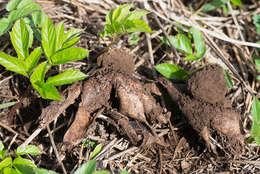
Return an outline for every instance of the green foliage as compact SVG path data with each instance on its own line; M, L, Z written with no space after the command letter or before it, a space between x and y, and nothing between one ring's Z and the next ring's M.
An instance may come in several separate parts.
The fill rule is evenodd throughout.
M251 108L251 114L253 118L253 123L251 129L251 137L255 139L254 140L260 147L260 104L259 100L255 97L254 96L253 102Z
M45 75L48 70L53 66L60 64L65 64L72 61L81 60L88 56L89 50L81 48L73 47L79 40L79 35L81 31L76 29L70 29L66 34L64 31L64 23L62 22L58 24L56 28L54 26L52 22L46 14L42 14L40 21L42 27L41 32L39 32L41 40L42 46L34 49L29 55L29 49L32 46L34 37L33 36L33 31L30 26L31 25L26 24L24 19L17 20L10 33L10 37L14 48L17 54L17 58L7 54L0 52L0 64L8 70L12 71L25 76L29 78L32 85L39 93L43 99L63 100L62 99L56 87L62 85L70 84L76 81L81 80L87 77L84 73L74 70L67 70L64 72L55 76L48 78L45 82ZM38 63L42 54L42 51L44 51L47 61L43 62L37 66ZM35 14L37 19L36 19L35 23L39 23L39 16Z
M40 155L41 153L41 151L35 146L31 145L25 146L27 147L22 148L19 146L16 150L16 154L17 156L13 158L8 154L6 156L6 152L7 152L4 148L2 141L0 141L0 160L1 158L0 167L0 173L9 174L9 173L12 174L34 174L38 173L33 170L37 168L33 161L23 158L20 156L23 155L27 154L34 155Z
M191 36L194 42L194 47L195 53L193 53L192 44L191 40L190 40L189 36L187 36L181 32L179 33L175 36L170 35L169 37L173 44L175 48L181 52L187 54L188 56L184 59L187 60L197 60L203 58L203 55L204 57L206 51L206 47L203 35L201 31L193 27L190 30L192 34ZM169 46L170 46L170 44L168 40L164 37L159 39L161 39L161 40Z
M184 80L186 80L188 75L188 73L183 69L178 66L166 63L162 63L162 64L157 65L156 64L155 69L159 72L164 76L169 79Z
M231 78L228 73L225 69L223 69L224 75L225 73L225 78L227 82L228 87L231 88L233 87L233 82L232 84Z
M258 35L260 35L260 14L254 14L253 17L253 22L257 30Z
M134 33L132 33L129 38L128 41L130 44L131 45L136 45L140 39L138 35Z
M143 16L149 13L149 12L143 10L137 11L138 10L130 11L132 4L124 4L126 5L121 5L114 9L110 10L108 14L106 16L106 24L104 28L104 31L100 34L102 38L103 37L107 36L114 37L115 34L121 35L130 33L135 32L145 32L152 33L151 29L150 28L145 22L146 21L139 19Z
M102 150L103 148L103 144L98 144L90 155L90 160L94 159Z
M206 12L214 10L217 8L225 6L227 2L228 4L229 0L212 0L212 1L205 5L203 9L200 11L205 12ZM239 6L242 6L242 4L241 0L230 0L233 5L241 7Z
M14 22L20 19L29 15L33 14L33 13L41 10L41 7L35 3L31 0L12 0L10 1L9 1L6 7L6 9L9 13L7 18L1 18L0 21L0 35L2 35L8 31L12 26Z

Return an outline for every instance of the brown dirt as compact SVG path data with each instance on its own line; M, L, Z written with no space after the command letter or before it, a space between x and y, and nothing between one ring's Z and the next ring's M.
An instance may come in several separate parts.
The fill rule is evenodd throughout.
M153 139L145 136L151 136L151 134L147 133L145 126L151 127L146 119L160 122L167 123L162 114L162 109L150 93L145 89L144 84L132 76L134 69L133 57L123 49L113 49L98 57L98 63L101 67L87 80L84 82L80 105L74 121L64 137L64 142L70 146L76 145L83 137L88 126L93 119L93 115L103 108L109 113L113 110L118 110L119 114L111 114L112 119L122 127L123 133L128 136L132 143L136 145L141 140L140 136L146 140ZM112 107L116 105L116 109ZM135 128L138 127L138 130Z
M211 66L207 66L192 74L188 81L188 88L194 97L194 98L203 100L205 102L213 104L221 103L222 104L225 99L225 96L228 90L228 87L226 82L224 72L223 74L222 69L220 66L216 65L209 65Z
M166 87L169 94L175 103L176 102L184 115L187 122L204 138L209 148L210 144L209 139L209 135L216 131L220 135L228 137L229 141L229 147L236 148L233 150L240 153L242 148L241 147L243 144L243 135L241 134L239 121L240 115L235 109L231 108L226 108L222 105L217 104L227 100L222 96L225 96L226 90L225 79L222 78L223 74L219 66L214 65L210 65L192 75L189 81L189 89L192 89L192 94L195 94L193 99L185 94L180 92L172 83L165 79L160 79L161 83ZM217 88L218 99L211 99L216 102L205 102L213 97L209 94L213 93L215 97L214 92L215 86L219 88ZM211 76L210 80L205 82ZM204 99L202 101L200 95ZM241 144L240 148L237 144Z
M97 62L98 66L103 67L110 67L115 71L121 72L123 73L130 74L134 73L134 61L133 56L128 53L123 49L125 48L121 48L119 49L112 49L98 57Z

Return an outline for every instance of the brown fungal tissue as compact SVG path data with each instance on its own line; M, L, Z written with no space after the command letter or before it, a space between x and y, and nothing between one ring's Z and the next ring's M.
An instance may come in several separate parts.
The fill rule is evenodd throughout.
M150 93L149 91L144 88L144 84L135 78L133 77L134 67L133 57L123 49L113 49L97 58L97 62L100 68L84 82L82 92L80 105L74 121L64 136L64 142L70 145L76 145L81 139L94 116L97 113L102 109L108 114L109 114L116 124L115 127L119 128L121 133L129 137L132 143L136 144L142 140L142 143L147 143L144 141L150 141L153 134L150 123L154 121L165 123L167 123L162 114L162 109Z
M221 68L217 65L209 65L191 75L188 81L188 88L192 96L182 93L169 81L165 79L161 78L160 79L161 84L166 88L173 101L178 104L188 123L202 136L206 143L209 149L210 146L212 150L216 152L212 147L209 137L212 133L216 133L222 137L226 138L227 143L225 148L227 148L232 152L236 153L242 151L243 141L243 136L240 130L239 122L240 116L239 112L233 108L230 103L225 97L226 93L228 89L225 78L224 74Z

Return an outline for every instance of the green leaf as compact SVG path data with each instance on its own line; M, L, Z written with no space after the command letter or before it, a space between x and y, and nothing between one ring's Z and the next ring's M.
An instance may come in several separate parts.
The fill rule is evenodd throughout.
M251 108L252 106L251 111L251 113L253 117L254 121L259 122L260 120L260 104L259 100L255 97L254 96L253 102Z
M140 19L141 17L146 15L150 13L149 12L144 10L138 10L140 11L134 10L136 11L132 11L126 18L128 20Z
M10 0L6 6L6 10L10 12L11 11L17 8L18 4L22 1L20 0L11 0L11 2Z
M11 167L8 167L3 170L3 174L21 174L19 173L15 170L15 169Z
M44 62L40 64L32 74L30 77L30 82L31 80L32 85L37 84L38 86L42 86L44 82L45 73L47 72L48 66L47 62Z
M3 151L4 150L4 146L2 141L0 139L0 151Z
M0 162L0 174L3 169L12 165L12 159L13 158L9 157Z
M192 46L191 42L189 38L183 34L177 34L176 36L172 36L170 35L169 37L173 44L175 48L183 53L185 53L191 55L193 54L192 50ZM170 44L168 40L164 37L159 39L161 39L161 40L169 46L170 46Z
M53 171L39 168L34 168L33 170L35 174L59 174Z
M260 72L260 58L256 58L258 59L254 59L254 61L256 65L258 71Z
M0 21L0 36L7 32L8 31L10 26L9 21L7 18L1 18Z
M45 82L50 85L57 86L68 84L70 84L76 81L81 80L87 77L88 76L83 73L79 71L73 70L69 69L71 70L67 70L64 72L55 76L48 78L49 79Z
M161 73L161 74L167 78L171 79L182 80L186 80L188 75L188 73L183 69L178 66L166 63L161 63L163 64L156 65L155 68L157 71Z
M150 27L146 24L144 20L136 19L134 20L132 20L127 23L128 27L127 30L126 28L127 33L136 32L143 32L152 33L152 31Z
M131 10L132 4L123 4L125 5L121 5L113 11L113 18L112 22L113 21L112 23L116 21L116 22L121 23L124 21L129 13L130 8Z
M0 151L0 159L5 159L5 157L7 150L4 150Z
M123 171L121 171L120 174L129 174L129 172L125 170Z
M240 6L242 6L242 2L239 0L231 0L232 3L236 6L242 7Z
M17 73L22 75L27 76L26 69L23 61L9 55L2 52L0 52L0 64L6 68L6 69Z
M201 58L205 55L206 49L206 47L203 35L201 31L193 27L189 30L193 33L192 34L195 47L195 51L196 55L197 58Z
M82 30L80 29L70 29L66 34L64 38L64 40L62 48L65 49L73 46L81 39L78 37L82 32Z
M134 33L133 32L130 36L130 39L129 37L128 41L130 44L131 45L136 45L140 39L138 35Z
M26 16L36 11L40 11L41 9L41 7L35 3L31 2L32 3L27 3L27 4L23 6L22 2L17 6L19 7L15 10L11 11L8 17L9 22L10 24L17 20Z
M29 74L31 74L33 70L36 66L39 60L42 53L42 51L41 47L38 47L33 50L33 51L25 60L26 69Z
M58 52L53 56L51 58L53 65L64 64L65 64L71 61L74 61L83 59L88 56L89 50L87 50L83 48L77 48L71 47L73 48L68 48L60 51Z
M17 158L15 158L13 162L13 166L16 167L14 168L23 174L34 174L33 168L36 168L37 167L34 163L33 161L19 157Z
M257 79L260 80L260 75L259 76L258 74Z
M230 0L212 0L210 3L206 4L202 10L200 11L202 12L206 12L211 11L219 7L220 7L228 2Z
M251 129L251 136L255 139L256 143L260 146L260 104L259 100L255 97L254 96L253 102L251 108L251 114L253 118L253 123Z
M231 78L228 73L225 69L223 69L224 75L225 73L225 78L227 82L228 87L230 88L234 87L233 86L231 79Z
M41 12L40 11L36 11L32 13L32 20L34 24L34 25L39 27L41 24Z
M32 0L21 0L21 2L19 3L17 7L18 9L23 8L34 3L34 1Z
M57 38L56 43L56 50L57 50L61 49L64 41L64 22L60 22L56 27L56 37L57 35L56 40Z
M58 91L56 87L45 83L40 86L35 87L35 88L40 94L42 98L47 99L62 101L62 100L61 96L60 96Z
M102 150L103 148L103 144L98 144L90 155L90 160L94 159Z
M41 153L40 149L36 146L32 145L28 145L23 148L20 146L17 148L16 153L16 154L21 155L29 154L32 155L40 155Z
M253 22L256 27L258 35L260 35L260 14L254 14L253 17Z
M33 39L30 38L30 35L26 25L23 19L16 21L16 23L14 25L10 34L11 40L14 47L14 49L15 49L19 59L23 60L28 57L28 53L30 44L29 41Z
M94 160L90 160L90 161L84 164L79 168L76 170L74 174L93 174L96 168L96 161Z
M2 109L12 106L18 102L7 102L9 103L4 103L0 104L0 109ZM1 144L0 146L1 147ZM1 149L0 150L1 152Z
M42 38L42 45L46 56L48 61L51 62L51 61L50 57L53 56L56 50L56 32L53 24L49 17L48 17L44 14L42 14L42 18L41 20L43 21L41 34Z
M110 174L110 172L106 171L96 171L92 174Z

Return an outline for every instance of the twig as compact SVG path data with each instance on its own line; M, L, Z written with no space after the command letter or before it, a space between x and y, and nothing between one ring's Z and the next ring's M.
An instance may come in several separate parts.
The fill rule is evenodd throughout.
M4 128L10 132L16 135L20 135L19 136L22 140L26 140L26 138L21 135L10 127L1 122L0 121L0 126Z
M67 174L67 172L64 166L64 165L61 160L56 146L54 140L53 135L52 137L51 131L49 127L49 125L47 125L47 131L48 131L52 146L54 150L54 152L56 156L59 163L60 164L64 174Z

